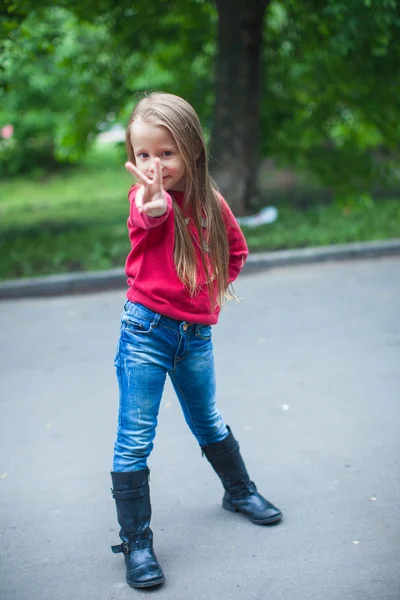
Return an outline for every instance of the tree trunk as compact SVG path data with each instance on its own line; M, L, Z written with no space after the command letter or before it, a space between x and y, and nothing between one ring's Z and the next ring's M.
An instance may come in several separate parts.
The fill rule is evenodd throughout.
M224 196L236 215L244 214L249 207L252 198L256 190L256 183L259 160L259 139L260 117L262 39L264 15L270 0L215 0L219 16L218 35L218 45L215 117L211 147L213 175L219 185Z

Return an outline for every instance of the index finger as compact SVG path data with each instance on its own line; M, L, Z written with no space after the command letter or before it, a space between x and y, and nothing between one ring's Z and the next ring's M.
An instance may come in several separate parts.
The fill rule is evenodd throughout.
M125 163L125 168L129 171L142 183L148 185L153 182L151 182L133 163L129 161Z
M154 162L155 167L154 172L154 178L153 183L158 184L161 186L162 178L162 174L161 163L159 159L155 157Z

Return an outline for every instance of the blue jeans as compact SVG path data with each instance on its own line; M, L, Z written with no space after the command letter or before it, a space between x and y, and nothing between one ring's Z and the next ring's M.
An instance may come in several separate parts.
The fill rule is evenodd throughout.
M121 319L121 327L115 363L119 386L120 398L117 437L114 450L113 472L134 471L146 468L148 457L153 447L159 409L167 373L170 377L183 411L186 422L201 446L220 441L228 435L228 431L215 402L216 388L213 351L210 326L185 323L160 315L141 305L126 301Z

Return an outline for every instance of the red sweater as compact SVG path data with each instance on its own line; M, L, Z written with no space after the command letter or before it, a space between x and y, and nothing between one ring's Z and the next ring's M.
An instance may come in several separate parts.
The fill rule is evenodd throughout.
M211 325L217 323L220 307L216 307L212 312L204 271L201 265L200 251L197 243L195 246L199 269L202 274L200 290L193 298L178 277L176 271L173 258L174 248L174 216L171 196L166 192L167 210L165 214L159 217L150 217L137 211L135 197L139 186L133 186L129 192L130 212L127 224L131 243L131 250L127 258L125 267L129 289L126 296L130 301L139 303L156 312L174 319L191 323ZM224 219L226 223L230 254L229 263L229 284L236 279L248 255L247 243L233 214L225 201L221 196ZM174 199L182 207L184 197L183 192L174 192ZM197 232L191 220L188 225L194 239L197 240Z

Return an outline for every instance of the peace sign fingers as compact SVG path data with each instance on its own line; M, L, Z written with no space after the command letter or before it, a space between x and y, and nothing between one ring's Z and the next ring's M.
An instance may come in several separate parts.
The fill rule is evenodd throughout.
M143 212L149 216L156 217L165 214L167 207L167 203L162 183L162 171L160 159L156 158L154 160L154 175L153 179L150 179L132 163L130 162L125 163L125 167L137 178L141 186L136 195L135 203L137 208L140 213Z
M129 161L125 163L125 168L130 172L144 185L149 185L153 182L144 175L133 163Z
M162 192L162 173L161 164L160 160L157 158L155 159L154 160L154 177L153 182L156 190L158 187Z

